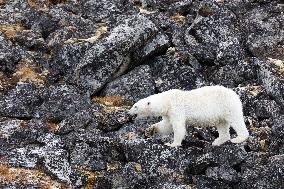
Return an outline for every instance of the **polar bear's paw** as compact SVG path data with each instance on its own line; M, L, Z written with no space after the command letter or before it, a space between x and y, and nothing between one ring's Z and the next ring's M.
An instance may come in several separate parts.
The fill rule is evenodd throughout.
M230 140L232 141L230 142L235 143L240 143L244 142L247 138L248 137L239 137L239 136Z
M212 145L215 146L219 146L228 141L229 140L231 139L227 138L221 138L219 137L213 141Z
M165 143L166 146L172 147L176 147L181 146L181 144L175 143Z

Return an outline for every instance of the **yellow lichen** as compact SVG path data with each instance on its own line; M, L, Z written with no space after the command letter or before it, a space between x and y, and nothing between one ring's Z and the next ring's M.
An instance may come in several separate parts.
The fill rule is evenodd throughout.
M125 134L121 137L124 138L126 140L132 140L136 138L136 134L133 132L129 132Z
M58 130L59 126L59 124L57 123L52 122L48 122L47 125L47 127L50 132L54 132Z
M265 132L266 133L271 132L271 127L270 129L267 125L266 127L251 127L251 129L250 130L254 132Z
M263 140L259 140L260 148L265 151L267 147L266 142L266 141L264 138Z
M250 88L249 86L249 91L252 96L256 96L262 89L262 87L260 86L251 86Z
M16 36L17 32L25 30L23 29L25 28L20 25L14 25L0 24L0 32L2 32L9 38L14 38Z
M142 172L142 168L141 164L137 163L136 162L135 167L136 172Z
M15 86L15 84L17 83L17 79L16 81L15 79L6 77L3 73L0 72L0 93L4 93L14 86Z
M142 7L137 7L139 8L139 12L142 14L147 14L145 15L151 14L156 12L154 11L150 11Z
M22 185L28 185L30 184L39 186L41 188L45 189L52 188L63 189L68 188L65 184L57 182L50 177L46 175L46 174L39 170L32 169L18 168L13 168L9 167L6 165L0 165L0 175L1 173L0 180L0 184L4 184L15 183Z
M93 100L96 101L96 102L106 106L124 106L124 102L123 97L119 96L107 96L103 97L93 97Z
M43 7L39 7L41 6L39 5L33 0L29 0L27 1L31 8L32 7L34 9L36 9L44 12L48 12L49 10L46 4L45 3Z
M102 26L100 27L96 30L95 35L89 38L85 39L75 38L71 38L65 41L64 43L66 44L70 44L84 42L88 42L93 43L98 40L101 36L102 34L106 33L108 28L106 27L108 26Z
M93 172L88 170L83 169L79 169L79 171L87 177L87 183L85 187L82 188L85 189L93 189L94 187L96 177L99 175L97 172Z
M119 163L107 163L107 171L111 171L119 169L121 166Z
M0 5L4 5L5 4L5 0L0 0Z
M40 74L35 71L36 67L30 64L30 61L26 60L22 60L19 64L16 71L13 75L13 77L17 79L18 81L25 82L31 82L37 85L41 85L45 83L45 78L44 76L48 73L43 72Z
M170 19L178 22L185 23L186 21L186 17L182 15L178 14L175 15L170 17Z

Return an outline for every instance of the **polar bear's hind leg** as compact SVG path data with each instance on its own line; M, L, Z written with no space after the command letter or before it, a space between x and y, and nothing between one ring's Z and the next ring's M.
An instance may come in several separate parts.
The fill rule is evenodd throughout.
M232 139L231 140L232 143L239 143L243 142L249 137L249 133L244 122L244 120L242 116L241 118L232 120L230 123L231 127L236 131L237 135L237 137Z
M216 125L217 129L219 136L220 137L216 138L212 144L214 146L219 146L228 141L229 139L230 141L230 137L229 128L230 128L228 124L226 123L221 123L221 124L217 126Z

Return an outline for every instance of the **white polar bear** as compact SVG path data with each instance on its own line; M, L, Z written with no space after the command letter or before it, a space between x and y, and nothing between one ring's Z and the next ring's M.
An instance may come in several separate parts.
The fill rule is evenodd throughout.
M174 142L165 144L172 147L182 146L180 145L186 134L186 124L197 126L216 126L219 134L219 136L211 145L218 146L230 140L229 128L231 127L237 132L237 137L232 139L231 142L236 143L240 143L244 141L249 137L249 133L244 122L242 107L242 104L238 95L233 90L220 86L207 86L189 91L185 91L174 89L147 97L138 101L128 112L132 115L137 115L137 118L152 116L162 116L162 121L152 125L157 132L163 135L170 134L173 130L174 134Z

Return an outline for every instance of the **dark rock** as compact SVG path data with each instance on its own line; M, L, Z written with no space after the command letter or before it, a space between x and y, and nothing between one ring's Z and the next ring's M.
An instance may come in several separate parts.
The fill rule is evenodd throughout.
M249 188L253 187L260 188L266 188L270 189L275 188L281 188L283 183L283 168L284 170L283 163L283 155L277 155L269 158L265 164L264 166L261 162L260 162L256 160L253 162L253 166L251 167L245 167L241 176L242 177L242 181L240 185L240 188Z
M153 79L152 76L150 68L147 64L142 66L138 67L131 71L127 74L122 76L115 80L107 84L106 88L103 90L102 95L107 96L122 96L126 101L131 102L135 102L141 99L149 96L154 94L155 92L155 84Z
M205 177L207 176L200 175L198 175L193 177L193 183L198 187L196 188L209 189L220 189L218 188L227 189L231 189L230 185L229 185L225 183L220 181L216 181L210 178Z
M1 52L0 60L1 64L0 67L0 71L5 73L8 74L12 74L14 71L15 73L15 68L18 62L21 60L23 52L22 49L18 46L12 44L12 42L5 38L3 34L0 34L0 54Z
M10 90L6 95L0 97L0 115L3 116L14 118L18 118L29 119L34 117L35 115L36 109L41 105L43 101L41 91L37 89L35 85L31 83L25 83L19 82L14 89Z
M263 119L271 117L276 117L280 112L280 107L275 101L267 100L260 100L255 103L255 112L257 117Z
M161 92L166 91L170 89L177 89L190 90L196 88L196 87L201 80L200 76L196 73L194 68L189 65L186 64L181 60L172 56L173 55L164 55L154 59L149 65L151 66L152 72L152 76L153 76L157 92Z
M79 166L85 169L94 171L105 170L107 167L108 163L111 163L119 161L125 161L125 158L120 146L117 142L117 139L108 137L103 137L99 135L95 134L96 135L92 134L92 139L87 139L89 138L81 134L79 137L75 138L76 142L76 145L72 148L70 156L71 164L75 166Z
M237 21L235 14L231 11L223 7L219 7L212 2L208 1L206 2L202 2L196 7L199 7L199 18L196 18L196 21L189 27L185 33L185 39L186 43L190 50L191 55L192 54L201 62L209 64L233 64L240 60L244 57L244 53L241 47L238 31L236 31Z
M202 155L192 158L188 166L187 171L190 174L200 174L204 172L208 167L222 165L228 165L232 166L240 164L240 163L246 159L247 155L247 153L243 147L235 145L236 144L226 144L219 147L213 147L206 149Z
M98 129L100 129L107 132L108 131L113 131L117 130L121 127L126 123L130 121L130 116L128 113L128 109L122 108L118 109L104 110L102 110L101 115L99 119L99 124Z
M86 90L92 94L102 88L111 78L116 77L120 75L125 72L131 62L131 57L142 60L146 58L140 55L138 49L148 46L148 42L154 39L158 33L157 32L157 27L150 20L143 16L132 16L124 21L119 25L117 27L113 28L109 35L96 43L93 47L88 50L85 55L82 62L77 66L75 74L76 78L75 79L77 84L82 88ZM151 55L159 46L155 45L146 49L146 55Z
M80 3L82 3L82 9L85 10L83 14L84 17L89 18L95 21L100 21L109 17L124 13L126 11L128 11L132 9L132 6L129 6L127 1L123 0L114 0L116 1L106 0L101 1L95 0L84 0Z
M215 70L211 70L212 68L208 70L208 79L216 84L225 86L230 87L237 87L239 84L249 82L255 81L257 77L256 74L256 67L255 65L245 61L241 61L236 64L231 64L220 67Z
M247 37L247 45L250 51L253 55L258 57L265 58L269 57L274 58L283 59L283 35L282 31L281 26L277 19L277 16L282 14L283 8L279 7L276 2L266 4L262 7L257 7L246 13L244 17L243 22L241 25L246 33ZM274 16L268 16L272 14Z
M106 173L105 175L101 176L97 179L95 184L95 188L148 188L150 187L148 183L144 181L147 179L142 166L138 163L132 162L128 162L125 166L117 170L112 171L111 173Z
M222 165L219 167L210 167L206 169L206 176L213 179L214 180L220 180L226 183L237 182L238 178L238 174L236 170L232 168L227 166L222 166Z
M59 85L57 86L52 86L49 88L48 97L40 107L36 113L38 118L42 118L45 120L53 122L59 122L70 117L71 117L77 113L78 111L85 110L91 107L90 100L86 95L81 95L78 90L74 87L69 85Z
M257 65L260 67L258 71L258 77L260 81L266 90L274 97L276 102L280 103L282 110L284 107L284 95L283 97L284 91L284 80L283 76L279 72L280 69L272 63L269 61L261 61L257 59L255 59Z

